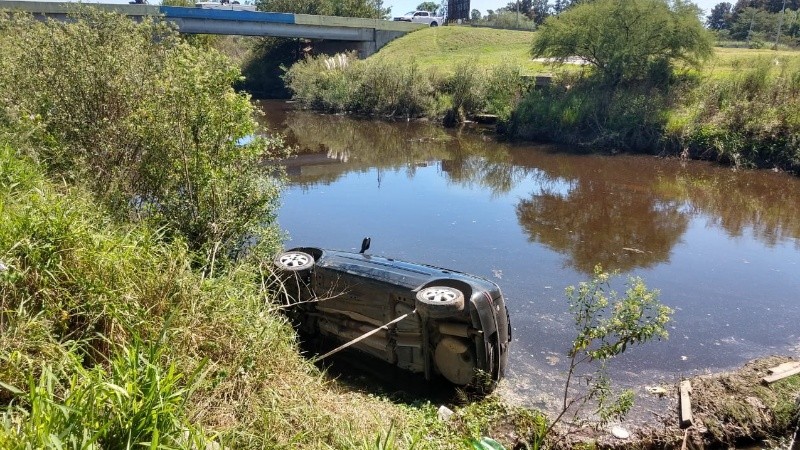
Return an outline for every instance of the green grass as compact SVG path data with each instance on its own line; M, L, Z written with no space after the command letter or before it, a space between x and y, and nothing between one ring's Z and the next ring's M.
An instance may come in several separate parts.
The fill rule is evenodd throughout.
M106 449L158 445L168 448L185 446L187 438L197 442L213 440L234 448L367 448L377 435L393 428L392 441L404 448L419 435L431 438L422 448L457 448L463 435L451 433L436 421L434 405L407 406L377 395L351 391L327 380L320 371L299 355L293 331L261 282L269 282L269 268L243 263L211 279L193 268L184 242L165 242L160 233L139 225L114 223L83 189L48 181L34 162L4 144L0 147L0 259L7 268L0 272L0 428L0 448L80 447L94 441Z
M557 72L561 70L576 70L577 66L565 66L559 69L541 62L533 61L529 53L536 32L466 27L468 26L446 26L419 30L392 41L371 58L379 60L389 61L395 64L408 65L415 61L421 69L438 71L444 74L452 74L459 63L466 61L484 69L503 64L510 64L519 66L524 76L540 73ZM716 77L724 77L759 60L773 60L793 70L800 69L800 50L783 50L732 48L715 47L713 57L701 68L701 74Z
M394 64L408 65L414 62L423 70L434 70L447 75L452 74L459 63L466 62L485 69L506 63L518 64L523 74L528 75L550 71L548 65L531 60L530 53L534 32L469 27L463 26L447 26L423 29L404 36L391 42L371 58L388 61Z
M704 65L701 71L701 75L721 79L729 77L742 69L746 69L755 65L762 61L769 61L776 69L782 66L789 71L796 71L800 70L800 51L796 50L783 50L728 48L716 47L714 50L714 56L708 61Z

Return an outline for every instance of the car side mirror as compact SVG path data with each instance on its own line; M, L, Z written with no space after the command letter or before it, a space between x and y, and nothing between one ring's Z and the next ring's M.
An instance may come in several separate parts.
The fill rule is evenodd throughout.
M361 249L359 253L363 254L367 250L369 249L371 241L371 238L369 237L365 237L362 242Z

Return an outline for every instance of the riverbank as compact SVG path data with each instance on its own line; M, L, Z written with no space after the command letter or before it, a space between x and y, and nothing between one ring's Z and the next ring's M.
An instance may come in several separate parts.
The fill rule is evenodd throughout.
M797 357L774 356L750 361L739 369L727 372L692 377L685 379L691 383L690 401L691 405L692 424L681 427L679 383L667 385L656 386L658 394L664 397L665 408L657 413L663 417L662 422L628 428L631 437L624 439L614 436L609 429L597 430L589 426L562 429L563 440L559 448L574 448L582 443L595 443L597 447L611 449L650 448L732 448L751 445L785 448L800 421L800 375L794 375L768 385L761 380L770 374L769 369L784 363L797 362Z
M624 151L711 160L741 168L767 168L800 174L800 120L794 112L800 109L800 68L798 52L731 49L716 49L713 57L698 70L679 69L663 87L644 85L621 89L596 86L586 74L587 67L572 65L554 67L530 60L527 51L534 33L517 31L500 36L505 44L494 46L483 30L464 27L444 27L419 31L396 40L367 60L321 57L296 63L287 73L286 82L295 100L306 107L327 112L406 118L424 117L450 125L487 113L499 121L498 132L507 139L560 143L583 147L590 151ZM415 56L422 42L438 49L435 66L429 54ZM546 72L552 76L549 86L535 86L535 74Z

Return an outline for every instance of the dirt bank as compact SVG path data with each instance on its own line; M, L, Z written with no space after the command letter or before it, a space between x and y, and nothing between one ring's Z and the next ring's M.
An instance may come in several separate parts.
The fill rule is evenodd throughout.
M783 357L773 356L752 361L735 371L689 378L692 386L691 403L694 424L682 429L679 424L679 384L661 386L665 391L665 407L660 420L628 429L630 437L625 440L612 436L609 426L599 428L589 425L561 427L554 448L643 449L689 449L726 448L764 442L785 447L793 432L800 418L800 373L768 385L762 383L762 378L768 375L768 369L783 363L799 361L797 357ZM530 436L522 430L511 430L506 427L499 427L495 431L509 448L529 448Z

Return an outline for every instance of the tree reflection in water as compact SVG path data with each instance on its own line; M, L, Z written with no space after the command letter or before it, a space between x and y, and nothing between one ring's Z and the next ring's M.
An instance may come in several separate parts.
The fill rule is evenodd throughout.
M572 184L568 192L563 193L544 187L529 198L521 200L517 207L518 220L531 241L541 243L563 254L569 255L570 266L585 273L592 273L594 266L599 263L606 269L626 271L653 266L658 263L668 261L671 250L686 230L689 218L676 202L665 202L653 195L626 190L616 190L610 181L581 179Z
M748 232L765 245L771 246L791 240L800 245L800 180L779 174L763 172L736 172L704 163L623 156L607 157L579 155L557 148L531 145L517 146L496 142L492 136L473 132L453 132L427 122L387 122L360 120L342 116L326 116L300 111L267 111L267 124L287 134L288 141L298 147L298 156L286 162L293 184L308 188L319 183L328 184L351 172L377 171L379 184L382 171L404 171L412 179L419 167L437 165L448 183L489 191L493 197L502 197L520 186L531 189L516 205L517 220L531 242L540 243L566 256L569 265L582 272L591 273L595 264L600 263L606 268L628 271L668 262L674 247L681 239L693 218L704 218L709 226L723 229L728 236L735 237Z

